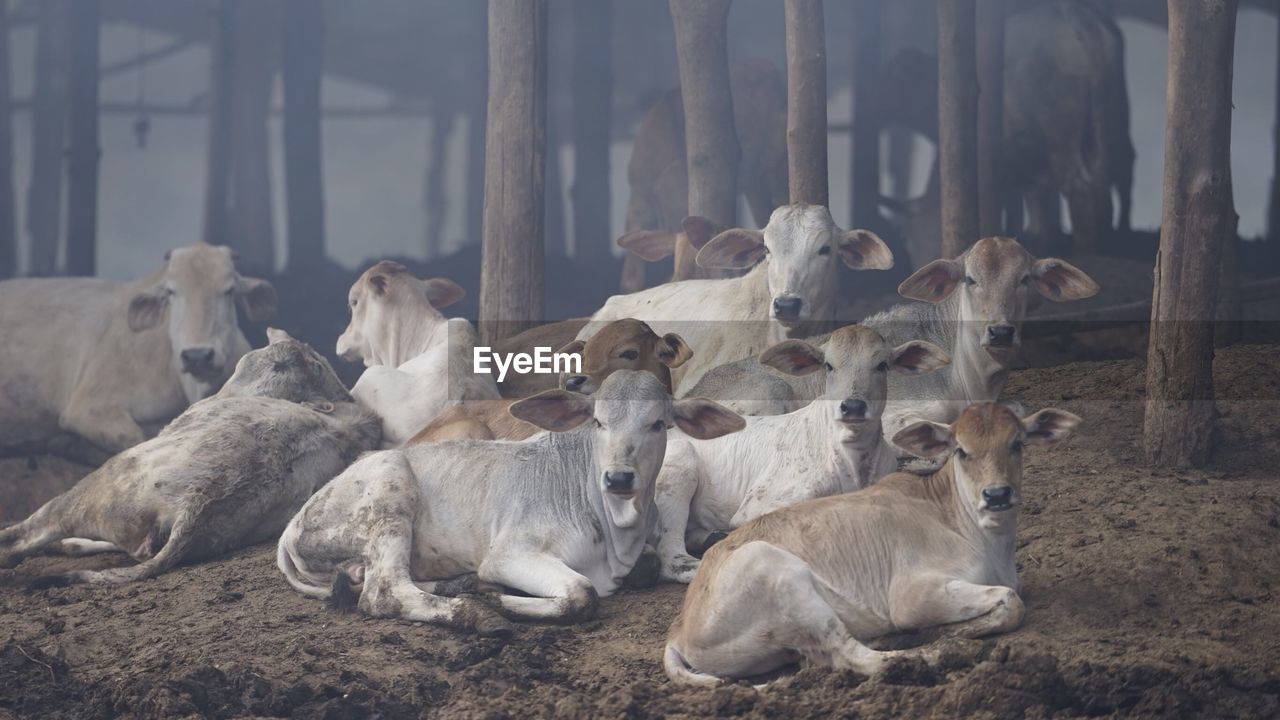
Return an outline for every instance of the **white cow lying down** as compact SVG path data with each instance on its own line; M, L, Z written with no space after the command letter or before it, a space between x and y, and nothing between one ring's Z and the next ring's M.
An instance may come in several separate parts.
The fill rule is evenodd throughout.
M660 512L659 554L664 578L688 583L698 565L685 546L702 547L710 533L729 530L774 509L808 499L861 489L897 468L897 452L883 437L881 418L888 400L887 387L889 372L914 374L930 372L948 363L947 355L929 342L913 341L891 348L876 331L853 324L835 331L821 349L801 340L787 340L768 349L760 357L761 364L792 375L817 377L824 389L820 398L801 409L785 415L746 418L745 430L712 441L698 442L672 437L658 480L657 504Z
M269 331L272 344L244 355L221 392L193 405L154 438L118 454L66 492L48 502L25 521L0 531L0 567L10 567L40 548L68 537L105 541L131 554L141 564L116 569L79 571L37 580L39 586L84 582L114 583L151 578L184 561L208 558L276 536L309 495L364 451L376 447L379 437L378 418L356 405L325 359L308 346L279 331Z
M912 651L875 652L863 642L898 631L950 625L949 631L972 638L1017 629L1024 615L1015 562L1017 509L1021 499L1023 444L1052 444L1069 436L1081 419L1062 410L1046 409L1021 420L1004 404L973 404L950 426L920 420L897 434L893 442L927 458L955 450L949 461L930 477L895 472L865 490L795 504L746 523L708 551L669 632L663 667L674 682L704 686L767 672L797 660L875 674L890 657Z
M638 559L654 523L654 481L663 458L668 428L674 424L693 437L712 438L742 428L742 418L713 403L700 399L673 401L661 381L648 372L621 370L610 375L591 397L554 389L512 404L514 416L549 430L522 441L446 441L375 453L362 458L312 498L289 524L279 543L278 564L290 583L304 595L340 599L358 587L358 609L370 615L440 623L484 633L507 632L507 623L474 601L441 597L434 581L476 572L480 580L524 592L499 595L500 608L515 617L574 620L593 613L598 598L615 592Z
M368 367L351 390L356 400L383 418L383 447L399 447L441 413L451 401L499 399L499 391L491 375L472 373L472 354L477 334L466 319L446 319L438 310L464 297L463 289L447 278L416 279L403 264L382 260L365 271L349 290L350 323L337 342L337 352L345 361L362 361Z

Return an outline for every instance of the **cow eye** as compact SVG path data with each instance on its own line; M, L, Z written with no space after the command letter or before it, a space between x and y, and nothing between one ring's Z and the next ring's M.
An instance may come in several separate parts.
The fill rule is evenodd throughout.
M654 432L662 432L666 430L666 423L662 420L658 420L652 424L650 429Z
M626 360L636 360L639 355L638 351L634 349L629 349L620 353L619 357Z
M878 372L887 372L888 368L887 362L882 362L876 366L875 370Z
M1023 448L1023 443L1020 441L1016 441L1012 443L1010 448L1011 452L1016 454L1022 452Z
M602 427L602 423L597 419L593 419L593 427L597 428L601 428Z
M957 447L956 450L956 455L959 459L963 460L968 459L969 455L963 448Z
M824 366L826 370L830 372L834 370L833 366L828 362L824 362Z
M1019 280L1020 284L1025 286L1025 285L1029 284L1030 278L1029 276L1024 276Z
M825 256L830 254L831 250L830 246L824 246L818 250L818 254L821 256Z
M357 305L359 300L355 299L351 299L349 302L349 306L354 309Z
M969 275L964 275L963 282L967 285L972 286L977 284L976 280Z

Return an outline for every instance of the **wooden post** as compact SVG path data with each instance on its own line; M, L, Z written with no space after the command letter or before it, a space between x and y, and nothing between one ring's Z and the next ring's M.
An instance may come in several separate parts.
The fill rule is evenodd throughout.
M75 0L70 7L70 30L71 46L69 124L66 274L76 276L92 276L96 274L96 237L98 178L100 153L99 134L99 57L100 11L99 0Z
M247 274L268 275L275 272L275 253L270 166L270 140L267 126L278 59L280 7L277 3L258 0L236 0L233 19L231 101L231 188L228 244L238 251L237 266Z
M574 40L573 79L573 111L574 177L571 192L574 231L574 254L589 267L602 267L612 260L610 165L612 95L612 44L613 0L575 0L573 8Z
M1273 272L1280 268L1280 15L1277 15L1277 50L1276 77L1274 100L1273 151L1273 169L1268 210L1267 241L1271 246L1268 254L1271 264L1269 269Z
M475 39L467 55L468 62L473 68L469 74L470 81L463 84L468 130L466 154L466 209L464 245L469 246L482 241L483 231L485 176L485 141L487 121L488 81L487 25L488 21L487 3L477 0L466 4L468 27L474 27Z
M979 229L979 237L1004 234L1002 211L1004 202L1002 168L1004 46L1005 0L976 0L976 58L979 87L977 114L977 134Z
M938 157L941 185L942 257L951 258L958 255L979 238L977 143L977 78L975 48L975 0L937 0L939 83L939 142Z
M204 209L202 225L202 240L212 244L225 244L228 236L228 211L231 127L231 90L233 43L233 13L235 0L216 0L210 23L210 88L209 92Z
M427 259L435 258L440 254L443 244L443 235L447 211L446 180L448 161L449 138L455 123L456 112L451 102L442 94L435 99L430 116L430 123L428 165L424 185L424 202L427 218L425 237L425 254Z
M546 139L547 0L489 0L488 35L489 58L483 239L479 308L482 342L490 345L543 319L544 193Z
M55 275L58 249L61 240L62 188L64 168L64 149L68 93L68 71L69 51L67 37L69 8L67 0L46 0L37 4L37 30L34 85L31 122L32 140L31 174L27 200L26 224L30 243L29 274L35 276Z
M736 183L740 152L734 118L727 57L727 16L733 0L669 0L675 32L682 99L684 110L689 199L688 214L703 216L724 227L736 225L737 190Z
M824 11L823 0L785 0L785 29L787 73L787 136L790 202L829 206L827 142L827 78Z
M1235 216L1233 208L1230 162L1231 96L1237 0L1168 0L1169 40L1163 207L1160 244L1155 271L1151 328L1147 364L1144 440L1147 461L1156 466L1203 466L1211 452L1214 408L1212 374L1214 318L1223 243L1234 240Z
M2 0L0 4L0 279L17 275L16 213L13 168L13 147L11 93L11 67L9 37L9 15L8 0Z
M325 32L323 4L314 0L286 0L282 20L281 64L283 91L283 132L286 196L288 266L295 269L315 265L325 257L325 209L322 156L322 115L321 88L324 69L323 49Z
M853 52L851 159L851 227L875 229L880 227L879 201L880 189L880 119L877 110L876 85L881 63L881 11L879 2L853 2L852 7L854 26L852 34Z

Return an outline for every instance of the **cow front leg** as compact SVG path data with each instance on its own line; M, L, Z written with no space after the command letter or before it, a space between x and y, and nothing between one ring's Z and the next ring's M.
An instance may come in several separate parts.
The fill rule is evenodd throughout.
M930 574L895 584L890 593L891 619L894 625L901 629L918 629L941 626L946 634L974 638L1015 630L1020 626L1025 614L1025 606L1015 590L1005 586L981 585L940 575Z
M659 474L655 502L659 513L657 550L661 564L660 575L662 579L688 584L696 572L700 562L688 553L686 539L691 503L697 488L696 470L689 464L668 459Z
M573 622L593 618L598 606L598 594L589 579L570 568L559 559L549 555L530 553L519 553L503 556L489 556L477 571L481 580L495 583L527 593L530 597L505 594L498 597L501 607L511 614L523 618Z

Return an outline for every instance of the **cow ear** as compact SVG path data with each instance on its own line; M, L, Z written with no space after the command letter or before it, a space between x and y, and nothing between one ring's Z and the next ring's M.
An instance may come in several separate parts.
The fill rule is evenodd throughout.
M893 436L893 444L906 451L922 458L930 458L935 457L953 448L955 444L954 438L949 427L940 423L924 420L919 420L904 428Z
M128 309L128 324L131 331L140 332L153 328L160 324L169 301L170 293L162 286L157 287L140 293L131 298Z
M1080 417L1068 412L1054 408L1046 408L1023 419L1025 443L1032 444L1052 445L1069 437L1082 421Z
M893 267L894 259L891 251L881 238L868 230L856 229L843 233L838 240L838 252L845 265L856 270L887 270Z
M947 259L939 259L931 262L916 271L899 285L898 292L902 297L933 303L941 302L953 293L963 275L963 267L959 262Z
M745 420L739 415L719 404L704 398L692 398L674 402L674 421L683 432L696 439L707 440L739 431L745 427Z
M1046 258L1035 261L1031 273L1037 289L1044 297L1054 301L1068 301L1088 298L1096 294L1099 290L1097 283L1084 272L1064 260L1053 258Z
M564 432L577 427L593 416L593 404L590 398L580 394L554 388L516 402L510 406L509 411L512 416L546 430L557 432Z
M289 341L295 339L286 331L272 327L268 327L265 332L268 339L268 344L275 344L279 342Z
M465 297L465 290L455 282L447 278L439 277L426 279L421 281L424 288L425 295L430 304L437 309L441 309L458 301Z
M704 216L688 216L682 222L682 229L686 238L696 250L701 250L717 233L718 227L714 222Z
M896 372L912 375L924 374L931 372L947 365L951 362L950 356L939 347L929 342L916 340L905 343L894 348L891 365Z
M760 231L737 228L724 231L713 238L699 250L696 260L697 265L705 269L747 269L757 264L765 255L764 234Z
M570 342L556 352L562 354L581 355L585 348L585 341L581 340L575 340Z
M278 301L277 292L270 282L260 279L241 276L237 279L236 290L236 296L239 305L251 322L259 323L271 320L277 311Z
M796 376L808 375L821 369L825 363L825 355L823 350L805 341L792 339L783 341L768 348L759 356L758 361L763 365L774 368L786 374Z
M670 256L674 253L677 242L676 236L672 232L649 230L640 230L626 233L616 241L618 245L647 261L654 262Z
M668 333L657 340L655 344L655 354L659 361L670 368L678 368L693 356L692 350L678 334Z

